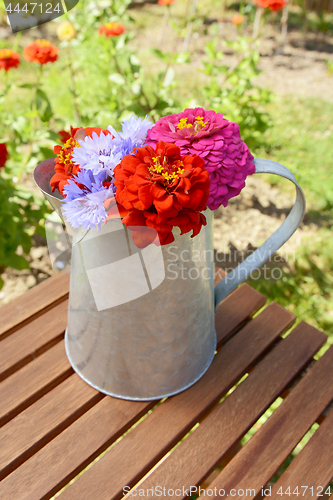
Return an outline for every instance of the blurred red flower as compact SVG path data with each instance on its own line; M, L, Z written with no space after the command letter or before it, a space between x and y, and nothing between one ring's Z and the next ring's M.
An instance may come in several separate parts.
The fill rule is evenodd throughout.
M4 167L9 156L6 144L4 143L0 143L0 168L2 168Z
M285 4L286 6L287 2L284 0L254 0L254 4L258 4L259 7L268 8L273 11L276 11L282 9Z
M158 0L158 4L161 5L170 5L174 3L176 1L174 0Z
M284 0L271 0L269 7L270 10L273 11L277 11L283 8L283 6L287 4L288 3Z
M53 45L48 41L44 39L39 39L27 45L24 49L23 54L26 60L31 62L35 62L43 65L49 62L56 62L58 55L58 48Z
M5 48L0 50L0 68L2 68L6 71L7 71L11 68L17 68L20 62L20 57L18 53L9 49Z
M54 146L54 153L57 155L55 161L55 173L50 181L50 183L53 193L56 188L64 196L63 188L71 178L79 172L79 166L73 163L72 158L72 153L75 146L80 144L76 141L79 139L84 139L88 134L91 138L94 131L99 135L102 129L97 127L75 128L71 127L71 134L70 134L63 130L58 133L63 137L62 142L65 142L63 147L59 145ZM106 130L103 130L104 134L109 134L110 132Z
M238 25L242 24L244 20L244 16L240 15L241 14L237 14L235 15L231 18L231 20L232 24L237 25Z
M101 36L105 35L108 38L115 36L119 36L121 34L125 32L125 30L124 26L119 23L115 22L109 22L99 27L99 35Z
M121 207L124 224L131 229L136 226L153 228L157 232L162 245L170 243L175 240L171 231L175 225L181 229L181 234L193 231L192 237L199 233L201 226L206 224L206 219L200 212L206 209L210 187L209 175L204 166L204 160L196 155L181 156L180 150L178 146L161 141L156 144L155 150L149 146L137 148L134 153L125 156L120 163L114 170L116 191L116 200ZM146 246L147 233L138 228L133 235L133 240L138 247Z

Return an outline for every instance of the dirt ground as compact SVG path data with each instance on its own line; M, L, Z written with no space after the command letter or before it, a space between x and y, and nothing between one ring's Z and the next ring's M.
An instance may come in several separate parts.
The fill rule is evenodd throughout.
M215 212L214 225L215 229L214 244L220 267L234 267L248 251L262 243L285 219L294 201L294 195L266 183L263 176L254 175L248 178L247 185L239 197L230 201L227 208L221 208ZM269 25L266 29L260 49L262 57L260 63L261 74L257 80L260 85L268 87L277 95L293 94L312 97L318 97L333 102L333 76L328 75L326 60L333 60L333 39L318 39L317 35L308 34L306 41L303 34L292 30L288 35L288 42L282 55L276 47L276 38L280 35ZM55 273L51 265L46 243L42 238L36 237L29 258L31 270L16 271L8 268L2 276L6 283L0 292L0 303L6 303ZM296 248L307 237L314 236L317 228L316 223L306 218L300 228L281 249L281 254L290 260ZM194 31L192 41L197 47L198 55L200 52L200 42ZM221 31L232 30L236 28L229 23L221 26ZM145 5L145 9L156 9L157 5ZM143 38L143 44L150 42Z

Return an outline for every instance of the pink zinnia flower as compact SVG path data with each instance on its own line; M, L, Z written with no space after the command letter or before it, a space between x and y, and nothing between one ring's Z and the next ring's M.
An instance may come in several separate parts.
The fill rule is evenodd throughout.
M241 139L238 125L223 118L223 114L212 111L207 111L201 108L187 109L181 113L167 116L162 118L148 131L146 144L155 147L156 143L161 140L168 143L173 143L180 147L182 155L198 155L205 160L205 167L209 173L210 183L208 206L212 211L222 205L227 206L229 199L238 195L245 186L245 180L248 175L254 173L255 167L252 156L247 146Z

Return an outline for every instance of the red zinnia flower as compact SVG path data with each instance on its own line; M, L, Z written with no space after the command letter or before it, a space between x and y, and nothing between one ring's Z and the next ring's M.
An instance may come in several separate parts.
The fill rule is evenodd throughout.
M174 0L158 0L158 4L161 5L167 5L167 6L172 4L176 1Z
M271 0L269 5L269 9L272 11L277 11L283 8L283 6L287 4L288 3L284 0Z
M254 0L254 3L263 8L268 8L273 11L276 11L282 9L284 5L286 5L287 2L284 0Z
M49 62L56 62L58 55L58 48L53 45L48 41L44 39L39 39L27 45L24 49L23 55L27 61L39 63L39 64L43 65Z
M4 167L9 156L7 148L5 143L0 143L0 168Z
M126 155L114 170L117 202L122 208L124 217L123 222L127 227L136 226L142 227L147 226L156 230L161 244L171 243L174 239L172 232L174 226L180 227L182 234L193 230L192 238L200 231L202 224L206 224L206 219L200 212L206 209L209 192L209 175L204 166L204 160L196 155L181 156L180 150L178 146L161 141L156 144L156 150L149 146L137 148L133 154ZM139 240L147 240L146 233L138 229L132 238L137 246L141 246Z
M5 71L7 71L11 68L17 68L20 62L20 57L18 53L14 51L5 48L0 50L0 68L4 68Z
M65 138L65 134L70 137L64 142L64 147L58 145L54 146L54 152L56 155L55 173L50 181L50 183L53 193L56 188L64 196L63 188L71 178L79 172L79 166L73 163L72 158L72 154L74 147L80 144L76 141L79 139L84 139L88 134L91 138L94 131L99 135L102 129L97 127L93 127L81 128L83 127L75 128L71 127L71 134L69 134L65 131L61 131L61 135ZM106 130L103 130L104 134L109 134L110 132Z
M58 133L59 136L62 143L66 143L71 137L71 134L64 130L60 130ZM72 131L72 126L71 129Z
M99 35L105 35L107 38L115 36L119 36L121 34L125 32L125 30L124 26L119 23L115 22L109 22L99 27Z

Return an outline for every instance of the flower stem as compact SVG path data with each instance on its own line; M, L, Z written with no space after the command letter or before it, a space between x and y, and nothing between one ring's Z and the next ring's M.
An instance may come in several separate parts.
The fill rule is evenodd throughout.
M72 46L68 45L68 66L70 71L71 79L71 90L73 97L73 101L76 118L77 119L79 124L81 123L81 116L78 103L78 96L76 88L76 81L75 72L73 64L72 57L71 47Z
M252 36L254 40L258 37L260 27L260 23L263 10L263 7L257 7L254 21L253 28L253 34Z
M162 23L157 39L157 43L163 42L162 41L163 39L167 28L169 23L170 15L170 4L166 6L166 7L163 18Z

